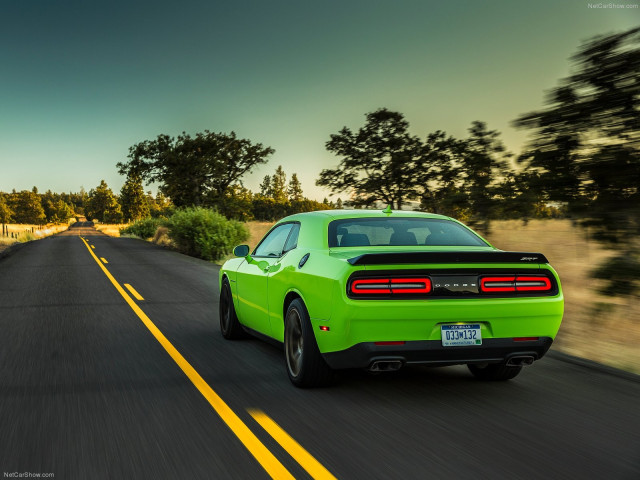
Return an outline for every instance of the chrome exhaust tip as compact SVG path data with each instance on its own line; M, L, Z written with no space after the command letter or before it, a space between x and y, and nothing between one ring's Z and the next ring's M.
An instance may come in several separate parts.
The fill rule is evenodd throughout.
M514 356L508 359L506 366L527 366L532 365L535 359L532 355L523 355L521 356Z
M368 370L371 372L382 372L397 371L402 367L403 363L401 360L382 360L378 361L374 361L371 365Z

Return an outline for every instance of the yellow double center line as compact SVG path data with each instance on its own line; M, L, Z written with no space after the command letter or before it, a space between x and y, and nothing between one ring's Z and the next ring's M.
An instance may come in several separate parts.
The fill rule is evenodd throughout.
M201 393L231 430L272 478L277 479L295 479L292 475L209 385L168 340L123 288L96 255L84 238L80 237L91 255L104 273L134 312ZM256 411L250 411L254 418L297 460L314 479L334 479L333 475L329 472L299 445L263 413ZM282 439L285 443L279 442L278 438Z

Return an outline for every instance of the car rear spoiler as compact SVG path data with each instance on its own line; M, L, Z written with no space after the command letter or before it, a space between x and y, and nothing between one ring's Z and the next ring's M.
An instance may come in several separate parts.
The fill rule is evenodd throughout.
M403 252L381 253L370 253L357 256L346 260L352 265L372 265L395 264L426 263L450 264L453 263L523 263L527 264L538 263L548 263L547 257L540 253L497 251L460 251L456 252L448 251L432 251L428 252Z

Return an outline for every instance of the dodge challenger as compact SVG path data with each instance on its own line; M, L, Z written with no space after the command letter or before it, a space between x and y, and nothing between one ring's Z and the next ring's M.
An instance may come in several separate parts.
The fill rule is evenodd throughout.
M408 364L439 366L466 364L472 375L483 380L510 380L526 366L543 357L550 347L558 331L563 315L563 296L558 276L542 253L502 251L492 246L478 234L458 221L442 215L386 209L382 211L360 210L336 210L301 213L284 218L275 224L251 253L247 244L234 248L235 258L228 260L220 270L220 328L225 339L239 339L248 333L284 346L286 370L292 383L300 388L329 384L335 369L361 368L376 372L396 370Z

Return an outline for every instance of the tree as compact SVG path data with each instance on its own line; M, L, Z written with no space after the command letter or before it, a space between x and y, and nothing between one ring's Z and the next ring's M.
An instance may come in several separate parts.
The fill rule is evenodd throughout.
M35 192L26 190L16 193L11 194L11 210L13 210L13 219L16 223L27 224L43 224L46 220L45 213L40 200L40 196L36 193L37 189L34 187Z
M273 195L273 191L271 185L271 176L267 175L265 175L262 182L259 187L260 189L260 194L263 196L268 197L272 197Z
M219 213L222 213L226 218L241 221L248 221L253 220L252 207L253 194L250 190L238 184L234 184L229 187L222 201L218 202Z
M271 179L272 196L277 203L286 203L287 199L287 194L286 175L281 165L279 165Z
M424 143L422 157L416 166L415 176L422 186L420 209L457 218L463 221L468 221L471 216L469 200L464 188L464 182L465 174L463 168L464 161L463 157L466 145L464 141L456 139L442 131L437 131L428 135Z
M170 197L175 206L200 205L223 198L229 187L240 180L243 175L251 171L254 166L265 163L274 150L259 143L253 144L250 140L237 138L235 133L216 133L207 130L192 137L184 132L175 139L166 135L159 135L157 139L136 144L129 149L128 162L117 164L120 174L138 174L146 182L159 182L161 191Z
M171 209L171 204L170 200L165 197L161 192L157 192L156 196L154 197L151 191L148 191L145 197L150 216L154 218L164 216L168 216L169 212Z
M327 150L341 156L342 160L336 169L323 169L316 185L327 187L333 192L350 192L358 204L370 205L380 200L394 208L400 209L406 200L418 197L420 186L414 175L417 164L421 161L423 149L422 142L416 137L409 134L408 129L409 124L400 113L382 109L366 114L366 124L355 133L345 126L338 134L332 134L326 145Z
M297 201L302 200L303 194L301 184L298 178L296 173L293 173L289 182L288 190L287 190L289 201Z
M634 28L624 32L595 38L585 43L571 59L573 63L573 73L560 81L558 86L547 95L546 108L522 116L515 121L515 126L531 129L532 138L525 153L518 159L540 178L538 186L548 201L555 201L565 203L569 214L595 238L618 249L619 256L608 261L609 269L600 269L594 274L608 278L616 277L616 289L610 281L604 289L608 293L638 292L640 279L640 114L640 28Z
M122 213L120 204L115 196L104 180L101 180L100 185L94 189L90 190L87 201L86 210L86 215L89 220L97 219L98 221L106 223L122 223Z
M120 202L122 210L122 214L125 221L134 221L149 216L149 207L142 184L142 178L137 174L132 172L127 178L121 189L120 198Z
M71 199L69 195L53 193L50 189L46 193L40 195L47 222L51 222L56 223L61 222L65 222L74 215L74 209L71 205ZM67 198L68 202L64 199Z
M499 185L502 179L512 174L507 161L510 156L499 139L499 132L489 131L485 123L480 121L474 121L469 129L470 136L466 139L458 140L439 130L428 135L425 143L423 161L418 167L417 175L424 187L421 197L421 208L430 211L451 216L472 224L481 229L488 230L489 221L501 202Z
M50 221L56 223L63 222L67 222L69 218L73 217L74 213L73 208L61 199L59 199L52 205L52 215Z
M4 224L12 222L11 221L13 213L6 200L4 195L0 193L0 223L4 228ZM4 234L4 229L3 231Z
M471 212L470 222L486 232L489 230L489 222L493 212L498 203L496 196L499 179L510 173L508 161L512 154L507 153L503 144L499 139L499 132L487 130L487 126L484 122L474 121L469 130L470 136L463 144L462 160L460 168L464 177L462 187L466 197L466 202Z

